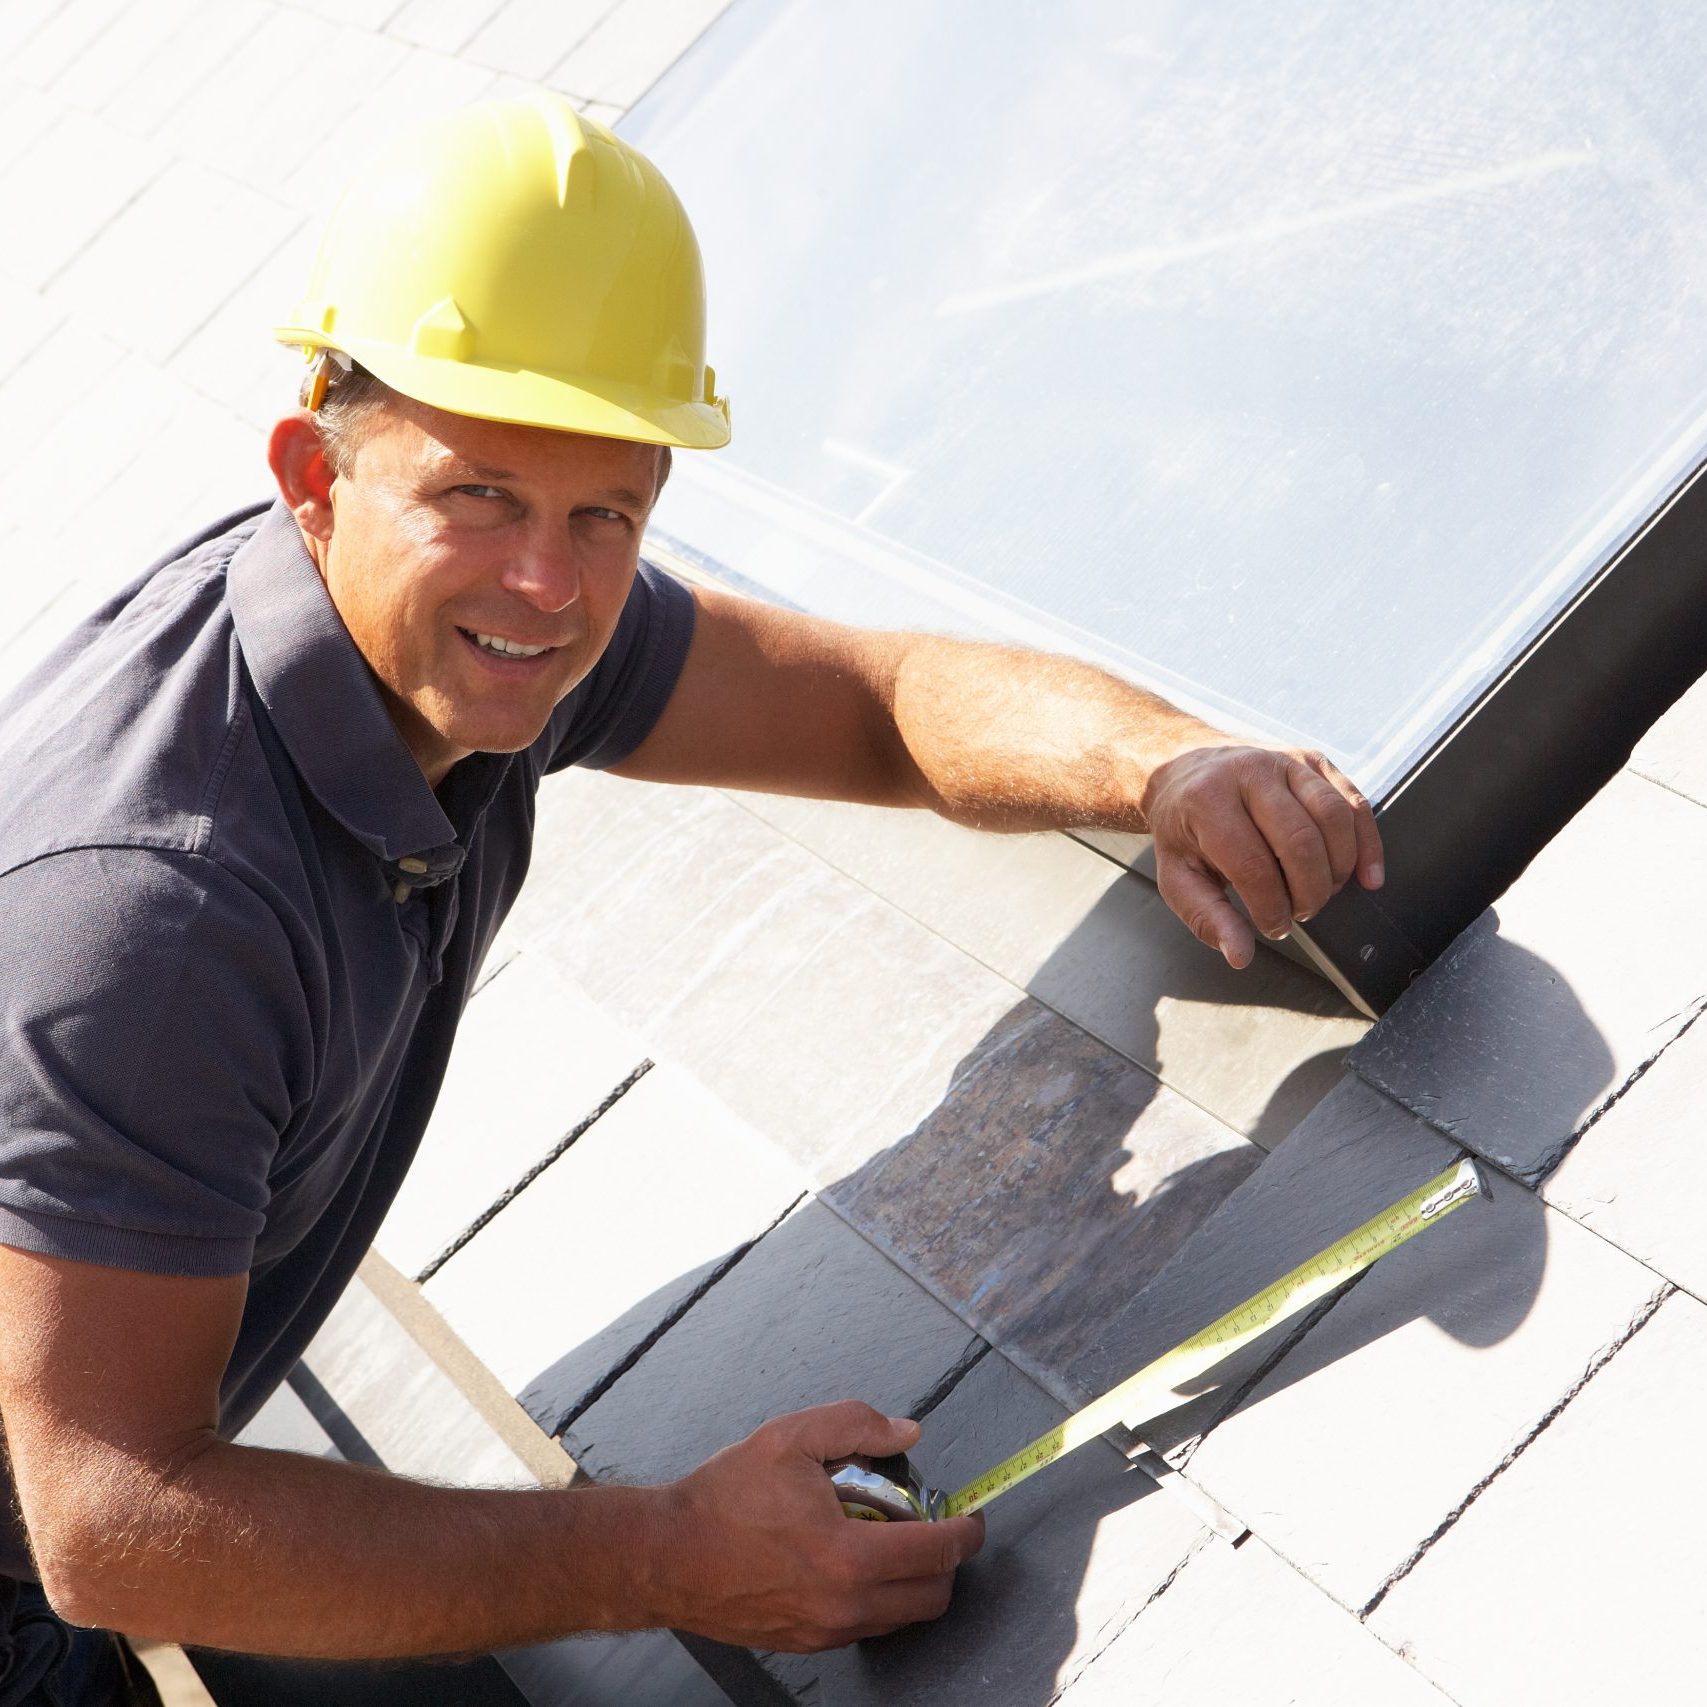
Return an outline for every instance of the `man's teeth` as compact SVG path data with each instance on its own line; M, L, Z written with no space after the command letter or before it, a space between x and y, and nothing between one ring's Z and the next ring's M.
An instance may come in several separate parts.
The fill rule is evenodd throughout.
M474 637L478 645L508 656L521 657L532 657L551 649L545 645L529 646L490 634L475 632Z

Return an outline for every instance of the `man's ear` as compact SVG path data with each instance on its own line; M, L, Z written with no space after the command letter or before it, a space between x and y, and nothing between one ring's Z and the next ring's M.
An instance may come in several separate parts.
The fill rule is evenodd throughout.
M334 473L313 420L305 413L293 413L276 422L268 442L268 460L282 497L306 535L323 543L330 539L333 526L333 511L330 494Z

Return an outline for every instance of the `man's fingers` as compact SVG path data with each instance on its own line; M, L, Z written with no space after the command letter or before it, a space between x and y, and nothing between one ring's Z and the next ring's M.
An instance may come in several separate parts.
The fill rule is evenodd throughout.
M1241 795L1235 806L1198 828L1197 839L1203 865L1221 876L1238 895L1258 929L1272 937L1285 935L1293 919L1290 890L1274 851L1250 814L1250 807Z
M937 1619L946 1611L952 1599L953 1581L951 1576L906 1582L887 1583L869 1590L863 1597L862 1620L848 1640L857 1640L912 1624Z
M1321 827L1288 785L1284 775L1264 779L1249 791L1248 801L1251 817L1284 877L1287 894L1284 916L1275 925L1265 915L1257 918L1270 935L1283 934L1295 920L1313 915L1331 896L1336 888L1329 850Z
M1249 964L1255 950L1255 938L1249 921L1227 900L1222 880L1187 858L1165 854L1158 848L1158 889L1164 901L1202 943L1222 953L1229 966L1239 970Z
M1372 806L1361 791L1324 755L1312 755L1312 762L1340 794L1351 810L1353 830L1356 844L1355 867L1360 883L1367 889L1380 888L1384 880L1384 849Z
M890 1417L860 1401L845 1401L813 1408L774 1419L765 1427L785 1433L791 1446L822 1463L855 1455L883 1456L908 1450L919 1440L920 1427L910 1419Z
M1289 790L1314 825L1325 848L1331 883L1330 894L1337 893L1358 866L1358 843L1351 803L1325 773L1302 761L1294 761L1287 766L1286 780Z
M858 1523L848 1539L855 1550L853 1568L859 1580L869 1583L900 1583L951 1576L958 1567L982 1548L985 1532L982 1514L930 1522Z

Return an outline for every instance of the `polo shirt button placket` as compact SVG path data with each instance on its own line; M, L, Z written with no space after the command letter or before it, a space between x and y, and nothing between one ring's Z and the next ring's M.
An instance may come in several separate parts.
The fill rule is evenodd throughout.
M408 856L397 860L397 870L410 876L424 876L429 870L428 862L416 856ZM393 889L392 898L396 904L401 905L406 902L413 891L413 887L407 880L399 880Z

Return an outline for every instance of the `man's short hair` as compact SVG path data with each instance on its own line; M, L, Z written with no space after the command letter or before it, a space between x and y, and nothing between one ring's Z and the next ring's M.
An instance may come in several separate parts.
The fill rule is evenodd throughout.
M348 371L335 374L313 419L327 459L336 477L348 477L353 470L356 455L375 415L401 395L357 362L351 364ZM660 445L654 499L662 490L672 467L672 450Z
M336 477L347 477L352 472L356 453L374 414L399 395L361 365L352 363L347 372L335 373L320 407L313 417L327 459Z

